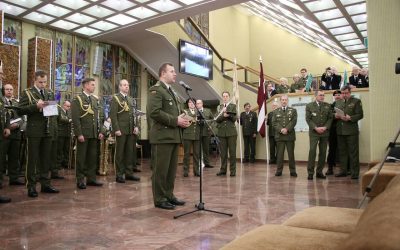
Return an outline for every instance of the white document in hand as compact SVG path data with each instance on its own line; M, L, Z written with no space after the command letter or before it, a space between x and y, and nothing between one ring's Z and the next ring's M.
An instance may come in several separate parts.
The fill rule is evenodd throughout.
M47 117L50 116L56 116L58 115L58 111L57 102L55 101L48 101L48 105L43 108L43 116Z
M344 117L345 116L344 111L336 107L334 109L336 114L340 116L340 117Z

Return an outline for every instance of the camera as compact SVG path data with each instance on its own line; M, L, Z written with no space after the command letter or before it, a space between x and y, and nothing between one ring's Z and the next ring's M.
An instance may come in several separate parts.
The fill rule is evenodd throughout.
M395 65L395 72L396 74L400 74L400 56L398 59L399 63L398 61Z

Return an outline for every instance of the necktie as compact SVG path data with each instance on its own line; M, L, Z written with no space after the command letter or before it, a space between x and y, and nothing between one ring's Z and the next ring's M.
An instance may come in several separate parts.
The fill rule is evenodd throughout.
M283 111L286 112L286 107L283 107Z
M9 106L12 106L12 102L13 101L9 100Z
M41 88L40 93L43 101L45 99L44 92Z

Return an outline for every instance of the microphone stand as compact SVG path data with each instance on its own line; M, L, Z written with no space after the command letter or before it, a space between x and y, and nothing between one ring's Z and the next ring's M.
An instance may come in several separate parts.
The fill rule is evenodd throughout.
M202 184L203 178L202 157L203 153L202 149L201 138L202 134L201 133L203 130L204 124L208 124L207 125L209 128L210 126L206 121L204 116L202 112L199 111L196 105L195 106L194 104L197 115L199 127L200 132L198 136L199 142L199 158L198 165L200 176L199 195L200 199L199 203L195 204L195 208L194 210L177 215L174 216L174 219L190 214L201 211L205 211L220 214L229 216L233 216L233 214L207 209L205 208L205 204L203 201L203 188ZM186 93L189 97L190 100L195 104L194 98L191 97L187 88L185 88L186 92Z

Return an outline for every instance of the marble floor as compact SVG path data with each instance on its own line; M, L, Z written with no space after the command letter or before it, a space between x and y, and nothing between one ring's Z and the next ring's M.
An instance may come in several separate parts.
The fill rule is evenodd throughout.
M235 238L256 227L268 223L279 224L295 213L311 206L334 206L355 208L362 197L358 181L347 178L328 177L328 179L308 181L305 163L297 165L298 178L290 177L286 165L282 177L274 177L275 165L267 166L265 162L250 164L238 164L237 177L217 177L218 168L204 169L203 198L205 208L223 212L232 213L233 217L204 211L193 213L174 220L174 216L194 209L194 205L199 203L199 178L192 175L184 179L181 165L179 168L175 185L176 196L187 201L186 205L175 210L164 210L153 207L150 177L151 173L148 160L143 160L141 167L143 171L138 174L142 179L139 183L130 181L124 184L116 183L113 175L97 177L106 184L102 187L89 187L85 190L77 190L74 179L74 170L62 170L66 180L52 180L53 185L61 190L60 194L47 194L39 193L39 198L28 198L25 187L3 185L0 193L12 197L12 203L0 205L0 249L218 249ZM362 172L367 171L366 167L362 167ZM215 158L214 165L219 163Z

